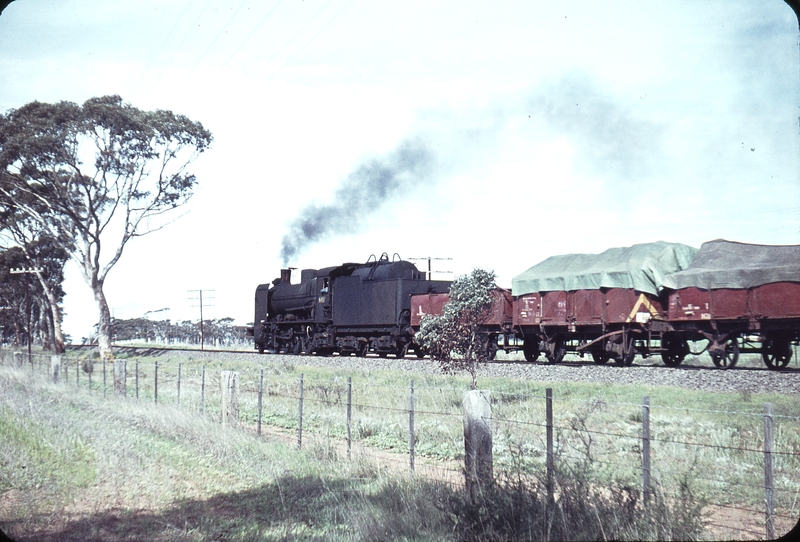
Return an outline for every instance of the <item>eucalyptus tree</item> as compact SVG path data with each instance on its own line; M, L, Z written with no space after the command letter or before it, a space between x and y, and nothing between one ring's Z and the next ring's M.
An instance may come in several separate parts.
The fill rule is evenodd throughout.
M56 354L65 352L65 341L61 326L62 320L61 302L64 296L62 285L64 278L64 267L69 257L69 253L62 242L52 238L46 229L41 228L24 213L20 212L16 205L3 205L4 197L0 192L0 244L16 248L24 255L24 260L20 262L19 267L26 267L29 273L35 276L43 294L42 309L48 312L48 327ZM27 205L37 206L36 200L28 198ZM26 198L24 194L20 194L20 199ZM4 172L0 171L0 177Z
M480 332L481 323L488 314L493 301L492 292L495 287L496 274L492 271L475 268L470 274L457 277L450 286L449 301L444 305L443 314L437 316L429 315L423 318L416 339L428 353L433 360L438 362L443 371L448 373L460 370L466 370L472 377L472 389L477 389L477 372L479 364L489 362L494 352L486 345L487 335Z
M109 272L121 258L124 248L130 240L162 229L173 217L172 211L186 203L193 193L197 178L186 169L211 143L212 135L199 123L166 110L142 111L125 102L117 95L88 99L82 106L68 101L52 104L33 102L0 116L0 212L22 216L32 231L44 232L70 254L93 293L98 311L98 344L103 358L111 358L111 315L103 288Z

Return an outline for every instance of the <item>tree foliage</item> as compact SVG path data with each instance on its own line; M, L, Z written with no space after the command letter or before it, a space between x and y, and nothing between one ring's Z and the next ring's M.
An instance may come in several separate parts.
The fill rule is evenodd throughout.
M478 365L491 359L490 350L486 348L486 335L480 333L480 325L490 309L492 302L492 291L495 287L495 272L475 268L470 274L457 277L452 284L449 293L449 301L445 304L442 315L429 315L423 318L416 339L435 361L439 363L443 371L448 373L465 369L472 376L472 388L476 390Z
M16 227L29 233L46 235L70 254L78 264L85 280L93 292L99 310L98 341L103 356L110 357L110 332L111 318L103 288L108 273L119 260L128 241L161 229L169 222L167 213L186 203L192 195L197 178L185 168L210 146L212 136L201 124L169 111L142 111L126 103L118 95L90 98L82 106L69 102L53 104L34 102L0 116L0 215L12 218Z

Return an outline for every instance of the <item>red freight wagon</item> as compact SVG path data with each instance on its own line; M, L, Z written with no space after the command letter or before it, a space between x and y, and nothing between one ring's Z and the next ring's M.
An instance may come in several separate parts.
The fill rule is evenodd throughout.
M492 291L493 302L486 316L481 322L482 327L481 331L486 334L488 339L486 343L489 349L489 357L493 358L497 350L501 347L507 351L514 350L513 313L512 295L509 290L497 288ZM445 305L449 299L449 294L441 294L431 293L411 296L411 327L417 332L423 317L427 315L441 315ZM502 337L502 344L499 343Z
M668 313L669 319L675 330L670 339L672 345L683 349L686 341L707 339L709 353L717 366L725 368L736 365L740 351L760 353L766 365L771 368L783 368L788 364L792 353L792 344L797 344L800 339L800 246L757 245L718 240L703 244L692 264L685 270L668 275L664 284L670 289Z
M526 359L533 362L542 351L549 362L559 362L569 350L582 354L588 350L597 363L606 363L610 358L621 364L631 364L637 348L643 355L650 355L650 338L660 338L660 333L667 328L664 306L660 297L661 281L665 275L687 267L696 252L694 248L678 244L658 242L608 250L600 254L573 254L548 258L512 280L512 290L514 298L514 327L523 335L525 342L524 350Z

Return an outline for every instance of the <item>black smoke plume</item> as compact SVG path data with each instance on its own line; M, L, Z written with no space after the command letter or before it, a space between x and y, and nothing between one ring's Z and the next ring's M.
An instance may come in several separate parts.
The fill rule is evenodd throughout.
M312 204L304 208L289 226L289 230L282 240L281 256L285 267L289 260L308 246L331 234L351 232L367 216L379 210L383 203L416 185L433 174L434 155L420 139L405 140L392 152L382 157L364 163L349 175L335 192L333 203L319 206Z

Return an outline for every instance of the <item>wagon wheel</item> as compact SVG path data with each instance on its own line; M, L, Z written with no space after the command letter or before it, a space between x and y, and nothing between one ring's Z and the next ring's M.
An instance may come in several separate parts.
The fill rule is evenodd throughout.
M727 369L735 366L738 360L739 354L739 347L737 338L733 337L726 342L724 352L710 352L713 363L720 369Z
M358 348L357 355L359 357L365 357L367 356L368 348L368 342L365 341L360 343Z
M790 340L779 338L766 338L762 344L762 358L764 362L769 369L781 369L786 367L791 359L792 353Z
M423 358L426 354L424 348L419 345L415 345L414 350L415 354L417 358Z
M609 354L604 350L597 348L591 350L591 355L594 362L599 365L603 365L607 364L610 359Z
M661 346L666 350L661 353L662 360L666 366L673 367L680 365L690 351L688 344L685 340L683 340L672 334L667 334L662 337Z
M615 365L620 366L628 366L632 365L636 352L635 346L633 338L628 338L623 335L620 338L624 345L621 354L617 353L614 357Z
M566 354L566 348L564 344L564 338L558 336L553 339L547 342L552 345L552 354L549 347L545 355L548 363L558 363L562 361Z
M483 349L483 353L488 360L493 360L496 358L496 354L498 350L497 340L495 336L490 335L486 335L481 338L481 348Z
M624 366L631 366L635 358L636 353L635 344L632 338L629 343L628 347L625 352L623 359Z
M535 342L535 339L531 338L530 340L526 338L523 345L523 353L526 361L530 362L534 362L538 359L540 352L538 346L538 342Z
M262 343L257 343L257 350L259 354L264 354L265 348L264 344Z

